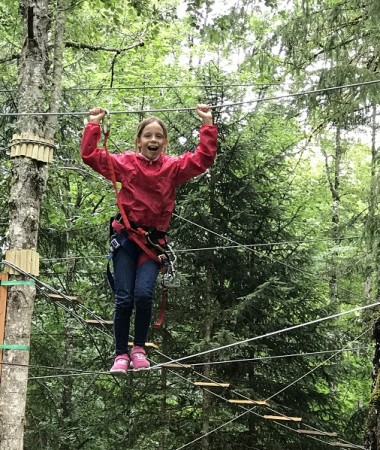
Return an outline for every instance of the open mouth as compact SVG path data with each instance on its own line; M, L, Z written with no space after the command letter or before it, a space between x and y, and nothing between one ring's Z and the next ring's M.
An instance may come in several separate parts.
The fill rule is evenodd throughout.
M149 145L148 150L152 152L157 152L159 149L159 147L154 146L150 146Z

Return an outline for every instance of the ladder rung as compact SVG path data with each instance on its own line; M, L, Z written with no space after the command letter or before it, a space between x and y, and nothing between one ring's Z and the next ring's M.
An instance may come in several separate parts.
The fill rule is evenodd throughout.
M219 387L228 388L230 385L230 383L222 383L204 382L194 382L193 384L197 386L204 387L214 387L221 388Z
M293 421L299 422L302 421L302 418L298 417L281 416L271 415L265 415L263 416L265 419L274 420Z
M260 405L271 406L264 400L258 400L240 399L229 399L228 402L236 404L243 404L252 405L257 404L255 405Z
M328 432L313 430L301 429L297 429L296 431L297 433L313 435L328 436L333 437L337 437L337 433L335 432Z

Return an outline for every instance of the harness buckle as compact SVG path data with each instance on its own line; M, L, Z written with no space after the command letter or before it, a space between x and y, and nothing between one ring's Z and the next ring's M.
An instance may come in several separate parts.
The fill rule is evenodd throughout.
M110 250L113 251L120 247L121 244L119 242L116 238L112 238L114 239L111 239L110 244Z

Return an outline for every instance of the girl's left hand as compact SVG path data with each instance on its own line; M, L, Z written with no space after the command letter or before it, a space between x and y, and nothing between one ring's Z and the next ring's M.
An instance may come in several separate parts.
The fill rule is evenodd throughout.
M204 125L213 125L213 119L211 110L209 106L205 104L198 104L196 107L196 112L198 115L202 120Z

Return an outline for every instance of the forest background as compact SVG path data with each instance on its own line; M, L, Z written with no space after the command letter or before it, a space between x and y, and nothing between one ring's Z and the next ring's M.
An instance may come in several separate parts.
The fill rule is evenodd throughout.
M57 144L42 205L39 226L40 282L33 313L24 445L26 449L197 449L315 450L331 448L337 441L356 448L380 449L380 439L377 423L377 368L373 331L378 318L378 308L359 309L378 302L378 133L380 5L375 0L244 1L174 1L65 0L49 3L50 42L59 30L57 18L65 11L62 89L55 140ZM132 375L121 381L105 374L113 359L112 329L90 326L86 320L112 319L113 299L106 277L109 218L117 211L112 185L82 164L78 151L85 112L98 104L111 110L110 151L132 150L137 123L152 110L169 125L170 154L178 155L197 146L199 121L191 109L198 103L212 104L220 135L217 161L211 170L180 188L169 237L178 255L177 270L182 286L170 290L166 321L161 329L151 332L150 339L160 347L148 353L154 364L202 353L183 362L194 366L187 370L158 369ZM29 2L0 1L0 156L2 175L0 182L2 252L7 249L9 199L12 180L9 146L23 111L19 101L20 54L24 40L22 7ZM231 382L230 389L200 389L194 381ZM266 400L271 405L239 406L228 401L234 399ZM51 299L51 288L80 299L81 303ZM301 423L264 419L269 414L303 418ZM47 85L54 86L55 77L48 67ZM158 284L155 311L158 316L161 289ZM318 321L357 308L356 312ZM286 333L277 331L304 324ZM299 433L302 428L316 433Z

